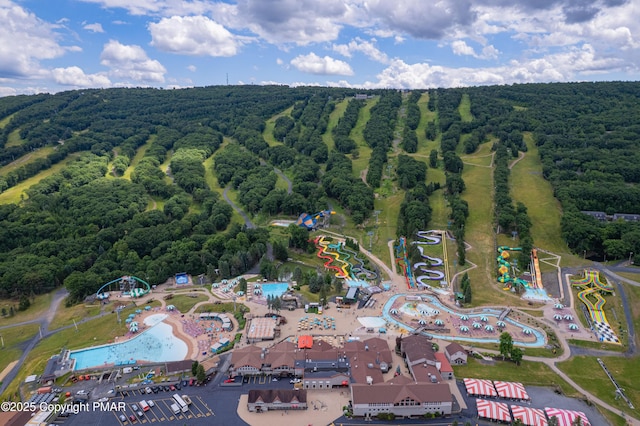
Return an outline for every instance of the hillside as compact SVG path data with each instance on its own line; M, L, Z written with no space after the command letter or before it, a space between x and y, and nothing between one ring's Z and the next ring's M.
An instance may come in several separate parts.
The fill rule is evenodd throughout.
M525 249L541 244L551 251L569 251L596 258L623 259L640 252L640 222L600 222L580 210L640 214L640 172L638 83L584 83L500 86L401 93L392 90L362 91L335 88L268 86L222 86L179 90L131 89L84 90L45 95L0 98L0 254L0 297L17 297L43 293L63 284L71 291L71 301L78 301L118 274L135 274L157 284L176 272L229 276L245 272L257 263L273 238L265 226L273 217L294 219L301 213L332 209L340 212L332 222L342 232L357 236L362 244L372 244L372 251L390 263L386 242L400 234L411 237L419 230L447 226L458 240L454 255L460 268L470 267L465 241L470 245L469 260L480 267L471 272L472 281L492 281L495 240L516 238ZM242 228L223 194L238 205L257 228Z

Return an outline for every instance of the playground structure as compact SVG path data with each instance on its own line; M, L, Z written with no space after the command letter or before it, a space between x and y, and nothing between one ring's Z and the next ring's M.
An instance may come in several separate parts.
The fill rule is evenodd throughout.
M108 299L110 295L110 292L118 291L122 297L138 298L148 294L151 289L150 285L145 281L132 275L127 276L123 276L113 280L103 285L96 293L96 297L101 300Z
M346 281L349 286L368 286L368 283L362 278L374 280L378 277L377 273L369 270L364 267L364 261L357 257L358 253L347 249L343 242L327 242L324 236L319 236L313 241L318 249L317 256L325 261L323 266L327 269L335 271L335 276ZM349 261L351 258L359 264L356 266L352 265ZM335 261L341 265L339 266L334 265Z
M442 243L441 231L435 230L430 230L426 231L419 231L415 234L422 240L411 242L417 245L421 256L427 262L418 262L412 266L409 260L405 237L400 237L398 243L395 247L396 263L402 270L409 289L425 288L429 288L435 291L440 291L440 289L431 286L425 281L438 281L442 284L447 282L446 264L441 258L429 256L425 254L423 245L436 245ZM445 272L429 268L445 266ZM414 277L414 271L421 274Z
M591 329L596 333L600 341L621 344L610 325L604 311L604 306L606 302L602 294L613 294L613 289L612 285L600 281L598 271L590 270L584 270L584 278L571 281L572 286L582 290L577 293L578 298L586 307Z
M518 278L513 278L510 274L512 267L509 261L511 256L509 251L522 251L522 248L518 247L499 246L497 250L499 254L497 258L498 265L498 282L505 284L503 290L507 291L519 286L525 289L530 287L529 283L525 280Z
M331 210L325 210L313 214L303 213L297 218L296 225L305 227L309 230L315 230L318 226L318 220L322 218L323 222L322 227L326 226L331 215L337 214L336 212Z

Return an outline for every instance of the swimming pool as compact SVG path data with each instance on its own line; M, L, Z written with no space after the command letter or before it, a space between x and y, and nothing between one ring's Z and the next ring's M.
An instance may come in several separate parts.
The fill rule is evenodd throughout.
M74 370L80 370L92 367L103 366L107 364L120 365L125 365L135 360L155 362L184 360L188 353L188 348L186 343L173 335L172 327L160 320L155 325L136 336L124 342L111 344L88 348L71 352L69 357L75 360ZM154 316L154 321L158 321L159 316Z
M268 298L270 296L279 297L286 292L289 288L288 283L284 282L277 282L273 283L267 283L261 284L262 293L264 298Z

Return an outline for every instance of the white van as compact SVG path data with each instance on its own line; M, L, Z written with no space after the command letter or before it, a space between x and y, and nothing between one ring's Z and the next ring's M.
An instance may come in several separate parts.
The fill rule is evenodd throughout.
M170 407L174 414L176 415L180 414L181 410L179 406L175 403L172 403Z

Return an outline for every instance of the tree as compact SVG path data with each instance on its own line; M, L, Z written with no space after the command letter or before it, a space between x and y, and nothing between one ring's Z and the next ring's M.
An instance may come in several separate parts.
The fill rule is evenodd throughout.
M197 360L193 362L191 368L192 376L196 376L199 364L199 363Z
M520 365L520 361L521 362L524 355L524 353L522 349L518 347L513 347L512 351L511 352L511 359L518 365Z
M294 269L292 277L292 280L298 282L296 283L300 283L302 278L302 269L298 266L297 265Z
M555 416L550 416L548 420L548 426L559 426L559 421L557 417Z
M205 367L201 364L200 363L197 367L196 376L197 381L201 383L203 383L206 379L206 374L204 368Z
M8 316L7 315L7 311L5 307L2 307L1 312L2 317Z
M431 168L437 168L438 162L438 151L434 149L430 151L429 160L429 164Z
M241 277L238 282L238 290L246 293L247 289L247 282L245 278L243 277Z
M278 261L286 262L289 256L286 244L279 240L275 240L273 243L273 252L275 259L280 260Z
M503 332L500 336L500 342L499 347L500 353L504 359L511 356L513 349L513 340L511 335L507 332Z

